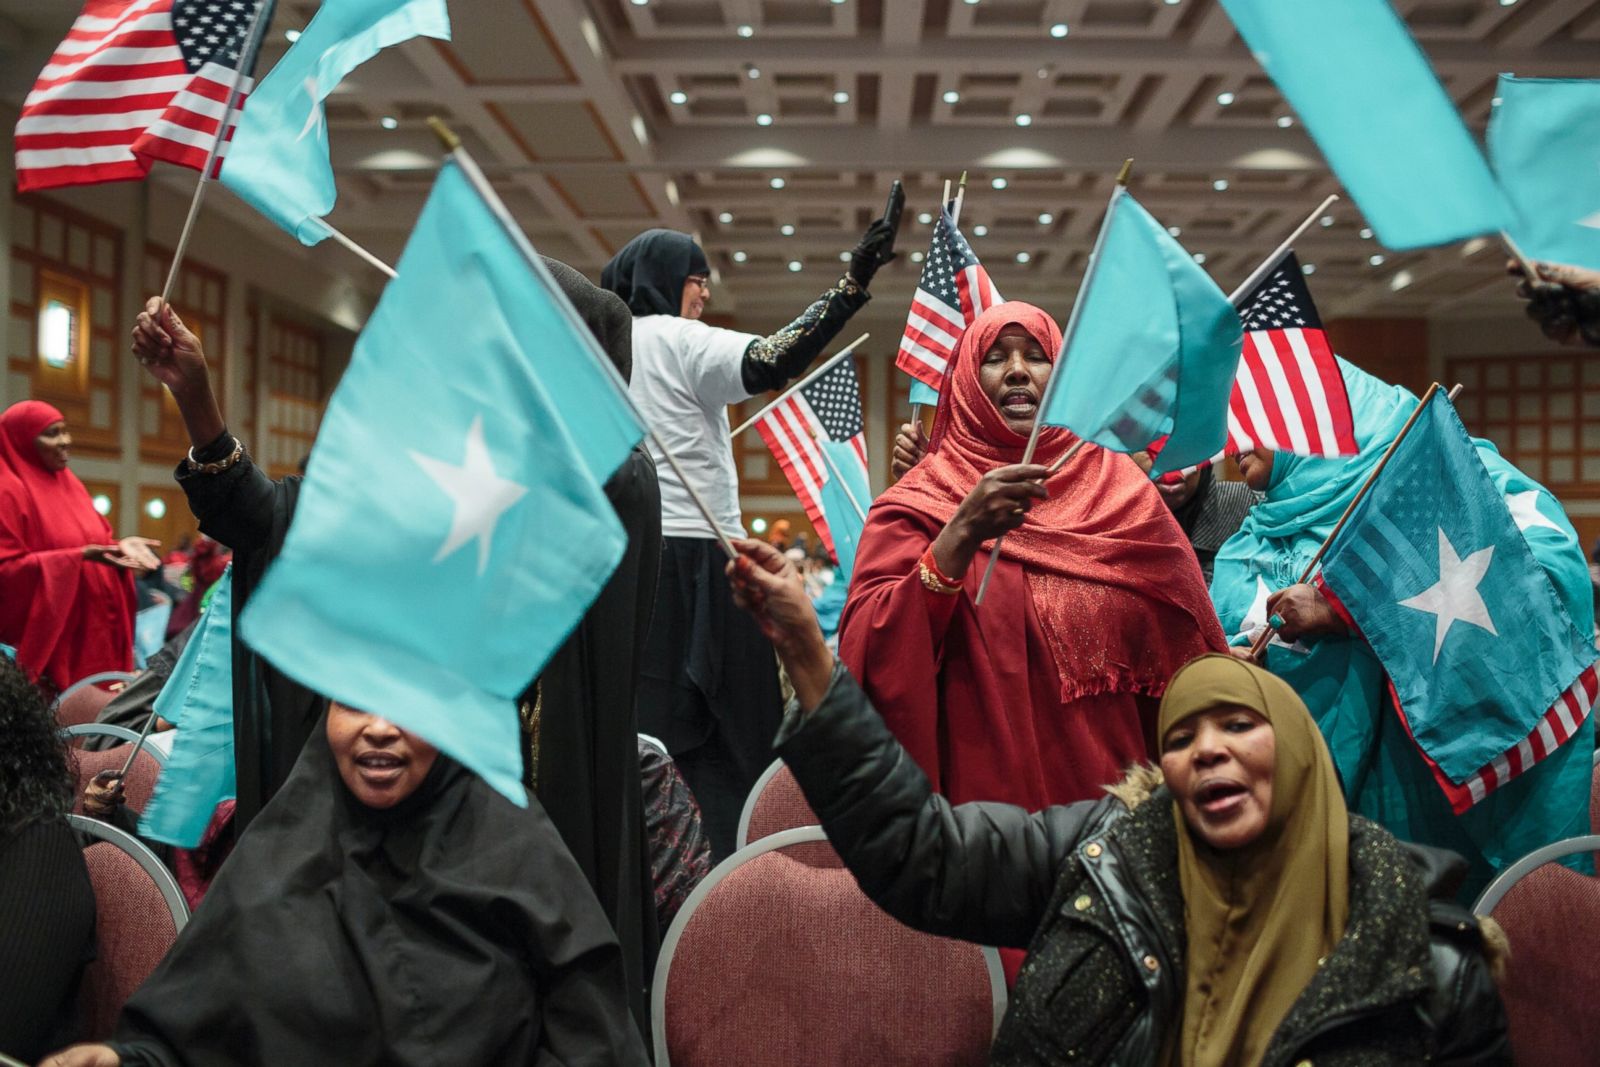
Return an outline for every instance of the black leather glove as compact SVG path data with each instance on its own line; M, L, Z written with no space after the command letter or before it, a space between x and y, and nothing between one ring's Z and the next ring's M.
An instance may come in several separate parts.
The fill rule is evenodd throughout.
M1546 281L1537 281L1519 286L1519 295L1525 295L1528 300L1526 311L1528 317L1539 323L1543 332L1552 339L1561 343L1570 338L1577 324L1577 314L1572 292L1562 285Z
M878 269L897 258L894 248L896 233L885 219L880 218L871 224L853 250L851 256L850 276L863 288L868 287Z
M1579 292L1574 301L1578 327L1585 341L1591 346L1600 347L1600 290L1585 290Z

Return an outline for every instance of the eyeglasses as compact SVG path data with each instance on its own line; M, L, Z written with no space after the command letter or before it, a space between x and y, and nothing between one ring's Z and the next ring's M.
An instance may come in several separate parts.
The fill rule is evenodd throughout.
M705 290L710 290L710 280L708 276L700 275L692 275L686 278L686 284L693 284Z

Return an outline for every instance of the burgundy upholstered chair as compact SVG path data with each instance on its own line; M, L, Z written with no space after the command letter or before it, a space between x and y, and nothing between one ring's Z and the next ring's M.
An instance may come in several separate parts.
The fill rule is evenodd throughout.
M147 743L139 752L130 768L124 786L125 803L130 810L142 814L150 799L163 766L163 761L159 752L150 748ZM105 770L121 770L131 749L127 743L112 748L98 751L74 749L68 757L73 761L76 776L74 812L82 815L82 801L84 786L98 773Z
M78 999L85 1040L102 1040L109 1037L124 1003L161 961L188 920L189 913L176 881L150 850L132 836L107 824L79 816L68 816L73 827L92 839L84 853L96 901L96 958L86 970Z
M1500 988L1508 1016L1512 1048L1517 1063L1554 1067L1593 1065L1600 1054L1600 878L1578 873L1554 861L1568 855L1600 851L1600 836L1575 837L1535 851L1496 877L1474 906L1474 913L1491 916L1505 930L1512 953Z
M766 769L753 787L743 807L735 844L741 848L778 832L803 826L817 825L818 821L787 765L780 758Z
M1005 1010L1006 992L996 951L915 932L891 918L868 899L834 853L819 826L781 831L756 841L720 864L694 892L668 931L654 977L652 1008L657 1067L705 1067L736 1063L746 1067L791 1067L798 1064L872 1064L876 1067L977 1067L987 1063L993 1035Z
M70 726L94 722L98 714L116 694L112 686L121 687L136 676L125 672L104 672L81 679L63 690L52 707L59 726Z

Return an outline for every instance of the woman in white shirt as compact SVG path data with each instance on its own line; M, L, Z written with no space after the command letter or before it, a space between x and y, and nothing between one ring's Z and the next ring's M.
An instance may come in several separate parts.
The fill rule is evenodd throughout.
M634 313L631 395L640 412L706 504L722 534L744 536L726 407L797 379L869 298L866 288L877 269L894 258L895 225L882 218L870 226L852 253L850 270L789 325L767 337L712 326L700 321L710 294L710 269L704 251L686 234L656 228L634 238L604 268L601 285L619 295ZM639 729L664 741L699 801L714 852L719 859L732 852L739 813L748 790L771 759L770 741L782 711L775 659L769 642L744 613L733 609L717 535L693 501L683 481L651 441L661 488L663 553L652 624L640 673Z

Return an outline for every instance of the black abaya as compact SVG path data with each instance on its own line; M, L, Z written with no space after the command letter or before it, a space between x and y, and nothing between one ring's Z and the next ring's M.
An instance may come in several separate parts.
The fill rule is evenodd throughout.
M521 810L443 754L417 792L387 812L366 808L345 789L319 727L298 766L246 835L168 956L126 1005L113 1043L125 1063L182 1066L328 1063L398 1067L423 1064L628 1065L648 1063L641 1038L630 1020L620 950L588 885L537 800Z

